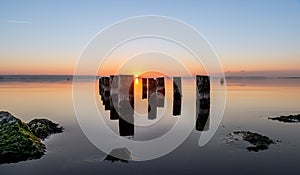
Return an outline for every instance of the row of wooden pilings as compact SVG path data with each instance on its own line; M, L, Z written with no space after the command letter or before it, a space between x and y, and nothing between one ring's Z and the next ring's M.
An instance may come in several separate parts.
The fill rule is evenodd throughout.
M135 77L132 75L112 75L108 77L101 77L99 80L99 91L105 110L110 110L110 120L119 120L119 134L122 136L130 136L134 135L134 83ZM196 130L201 131L205 131L209 129L209 121L210 99L210 76L196 75ZM151 120L156 119L157 115L157 108L164 107L165 101L165 77L159 77L157 78L142 78L142 99L148 99L148 119ZM173 115L176 116L181 115L182 93L182 86L181 77L173 77Z

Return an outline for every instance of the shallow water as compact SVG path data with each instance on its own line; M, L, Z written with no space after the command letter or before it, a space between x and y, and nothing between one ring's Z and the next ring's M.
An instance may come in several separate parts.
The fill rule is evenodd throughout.
M17 78L9 81L0 80L0 110L8 111L26 122L34 118L40 118L44 117L61 124L65 129L64 133L53 135L45 141L47 152L41 159L27 161L11 164L0 164L0 174L104 174L118 173L127 174L152 174L156 173L197 174L205 173L216 174L299 174L298 162L300 161L300 141L299 136L300 124L288 124L266 119L270 117L300 113L300 79L292 78L233 78L227 79L227 101L223 119L219 128L210 142L202 148L198 146L200 132L194 129L184 143L167 155L153 160L140 162L132 161L128 163L103 161L107 154L99 150L88 140L79 127L73 107L72 94L72 83L63 77L56 78L50 81L43 81L30 78L25 80ZM162 117L159 123L149 128L135 127L135 134L133 139L140 140L148 140L166 133L180 117L196 117L194 83L190 80L183 80L183 99L189 103L182 103L182 115L176 117L172 116L172 84L166 80L166 91L165 108L158 108L158 118ZM258 132L271 138L282 141L272 146L267 150L256 153L247 151L243 145L235 144L226 144L225 137L227 133L235 130L247 130ZM135 93L135 111L144 115L147 111L147 102L141 99L141 89L137 83ZM97 104L104 115L104 119L113 131L118 134L118 122L109 120L109 111L105 111L99 96ZM217 95L219 88L214 86L211 93ZM92 83L87 81L82 81L83 86ZM134 148L127 148L132 152L134 157Z

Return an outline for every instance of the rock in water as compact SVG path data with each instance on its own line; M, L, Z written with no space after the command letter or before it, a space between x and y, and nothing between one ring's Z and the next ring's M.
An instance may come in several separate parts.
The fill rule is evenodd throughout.
M60 133L63 132L63 127L59 127L59 125L47 119L32 119L28 124L29 127L32 133L36 134L35 135L43 140L50 136L51 135L56 133Z
M109 161L113 163L114 162L120 161L121 162L128 163L129 160L132 160L131 153L127 148L115 148L117 149L113 149L110 153L110 154L107 155L104 160Z
M269 118L267 119L275 120L286 123L299 123L300 121L300 114L297 114L297 115L281 116L279 117Z
M250 143L251 145L252 146L248 146L247 149L248 151L252 151L257 152L261 150L265 150L269 148L269 145L274 144L276 143L273 140L266 136L260 135L262 134L255 133L248 131L235 131L228 134L227 135L227 143L230 143L240 141L242 140Z
M32 159L36 159L41 157L45 152L45 146L38 137L33 134L28 126L20 120L16 118L9 113L8 112L0 111L0 164L5 163L12 163Z

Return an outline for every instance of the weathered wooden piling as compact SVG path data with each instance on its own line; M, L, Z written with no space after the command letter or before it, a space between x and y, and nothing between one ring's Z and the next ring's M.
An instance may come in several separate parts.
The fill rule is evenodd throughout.
M118 108L118 87L119 89L118 84L119 86L118 82L118 78L120 77L112 75L110 77L111 84L110 97L110 118L111 120L115 120L119 119Z
M148 119L151 120L156 119L157 115L157 93L156 95L157 84L156 80L153 78L148 78Z
M103 102L104 94L103 96L104 92L104 77L101 77L99 80L99 92L101 99L102 103Z
M118 104L117 111L120 117L119 118L119 132L120 136L130 136L134 135L134 76L132 75L119 75L118 78Z
M104 90L103 88L104 96L103 94L104 98L103 101L105 108L105 110L110 110L110 77L104 77L103 84L104 82Z
M208 108L210 105L210 80L209 76L205 76L197 75L196 78L196 86L197 96L199 96L200 100L200 104L202 107L203 108Z
M209 130L209 125L210 121L209 117L210 107L210 78L209 76L197 75L196 78L196 118L197 116L196 123L196 130L201 131L205 131Z
M147 99L147 78L142 78L142 99Z
M99 80L98 85L99 94L101 97L101 78L97 79Z
M173 77L173 114L174 116L181 115L181 106L182 96L182 92L181 77Z
M160 77L156 79L157 83L157 90L156 88L157 96L157 107L164 107L165 95L165 84L164 77Z

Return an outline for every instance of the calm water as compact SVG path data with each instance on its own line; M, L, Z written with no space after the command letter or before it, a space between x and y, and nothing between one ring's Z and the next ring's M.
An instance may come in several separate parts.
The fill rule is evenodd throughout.
M113 173L130 174L150 174L159 173L190 174L271 174L299 174L300 150L300 124L287 124L269 120L266 118L286 114L295 114L300 113L300 79L258 78L232 78L227 80L227 102L223 120L215 135L205 147L198 147L200 132L194 129L185 142L168 155L151 161L123 163L119 162L113 163L103 160L107 155L97 149L85 136L78 125L73 108L72 93L72 83L64 77L56 77L49 80L47 76L37 80L31 78L23 79L15 78L10 80L0 79L0 110L8 111L26 122L34 118L47 118L62 125L65 129L64 133L55 135L46 140L47 154L40 159L21 162L13 164L0 164L0 174L69 174L109 174ZM191 103L182 103L182 115L176 117L172 116L172 84L166 80L166 96L164 108L159 108L157 118L162 118L158 124L150 128L136 127L133 140L147 140L165 133L170 129L179 117L195 117L196 113L195 104L195 83L190 80L183 80L183 100ZM234 130L248 130L261 133L274 139L278 139L283 141L275 145L271 145L270 149L256 153L250 152L237 145L228 145L225 141L226 134ZM142 116L147 113L147 101L141 99L140 81L135 87L135 110ZM106 122L114 132L118 133L118 123L109 119L109 111L105 111L99 96L98 105L103 114ZM216 96L219 90L216 86L211 93ZM134 148L128 148L132 153L134 158ZM92 82L82 81L83 86ZM136 118L136 122L145 120L142 118Z

